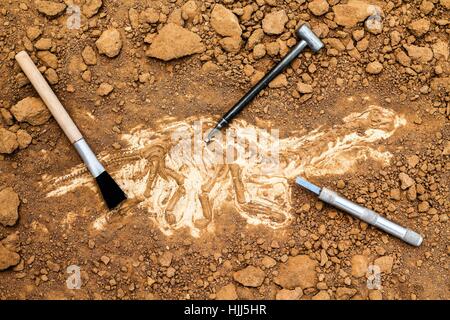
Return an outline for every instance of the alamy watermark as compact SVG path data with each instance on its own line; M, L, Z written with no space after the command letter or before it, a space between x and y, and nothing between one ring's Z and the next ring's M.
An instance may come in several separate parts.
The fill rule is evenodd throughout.
M66 283L67 288L71 290L77 290L81 289L82 284L81 275L81 268L76 265L72 265L68 267L66 271L66 272L71 275L67 278Z
M382 289L381 280L381 270L379 266L377 265L369 265L367 272L367 282L366 282L368 290L380 290Z
M67 28L72 30L75 29L80 29L81 25L81 10L79 6L75 5L69 5L66 12L69 16L67 20Z
M278 169L280 164L280 147L279 130L275 129L271 129L270 131L258 129L251 127L244 128L240 127L232 127L228 128L222 132L217 132L212 142L207 145L205 141L207 131L204 130L203 121L196 121L191 128L182 127L174 131L171 135L171 143L173 146L171 153L176 154L177 158L182 159L189 159L199 165L211 165L234 164L244 163L258 166L266 173L270 173Z
M383 28L383 13L380 7L375 5L369 5L367 9L370 15L365 22L367 29L375 31L377 33L381 33L381 32Z

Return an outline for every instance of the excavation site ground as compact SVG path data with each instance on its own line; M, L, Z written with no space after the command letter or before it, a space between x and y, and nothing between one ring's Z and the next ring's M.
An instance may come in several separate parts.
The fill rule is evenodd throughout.
M373 299L450 299L449 263L450 165L450 73L449 52L450 0L400 1L332 0L184 1L94 0L38 1L2 1L0 5L0 299L275 299L284 300ZM23 49L30 55L102 163L129 198L113 211L107 208L91 175L13 57ZM279 76L227 127L234 150L247 150L250 145L261 154L275 156L275 165L269 168L266 162L238 153L231 163L214 161L212 149L225 145L220 140L207 145L202 141L214 124L298 42L294 31L305 22L326 46L316 54L307 49ZM422 246L414 247L326 204L294 183L297 175L328 188L423 236Z

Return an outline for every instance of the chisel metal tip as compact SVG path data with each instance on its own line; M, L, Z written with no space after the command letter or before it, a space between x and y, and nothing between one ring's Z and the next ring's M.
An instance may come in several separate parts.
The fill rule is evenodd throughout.
M213 138L219 130L217 128L213 128L215 129L211 130L206 139L204 140L207 145L213 140Z
M306 189L316 194L316 195L320 195L321 192L321 188L299 177L296 178L296 183Z

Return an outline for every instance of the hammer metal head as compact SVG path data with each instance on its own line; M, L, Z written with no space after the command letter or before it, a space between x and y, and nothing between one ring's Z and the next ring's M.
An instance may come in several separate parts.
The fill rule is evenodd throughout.
M305 24L295 31L296 35L299 39L304 40L313 52L319 51L322 47L323 49L324 45L320 38L316 36L312 30Z

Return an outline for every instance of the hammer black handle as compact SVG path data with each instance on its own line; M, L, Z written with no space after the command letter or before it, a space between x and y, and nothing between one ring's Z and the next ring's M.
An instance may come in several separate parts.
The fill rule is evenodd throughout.
M264 76L247 94L236 103L234 107L227 112L217 124L215 128L211 132L210 136L214 135L214 133L220 130L231 122L231 120L237 116L262 90L268 86L270 82L283 72L302 51L307 47L307 43L302 39L287 55ZM210 140L210 137L207 138Z

